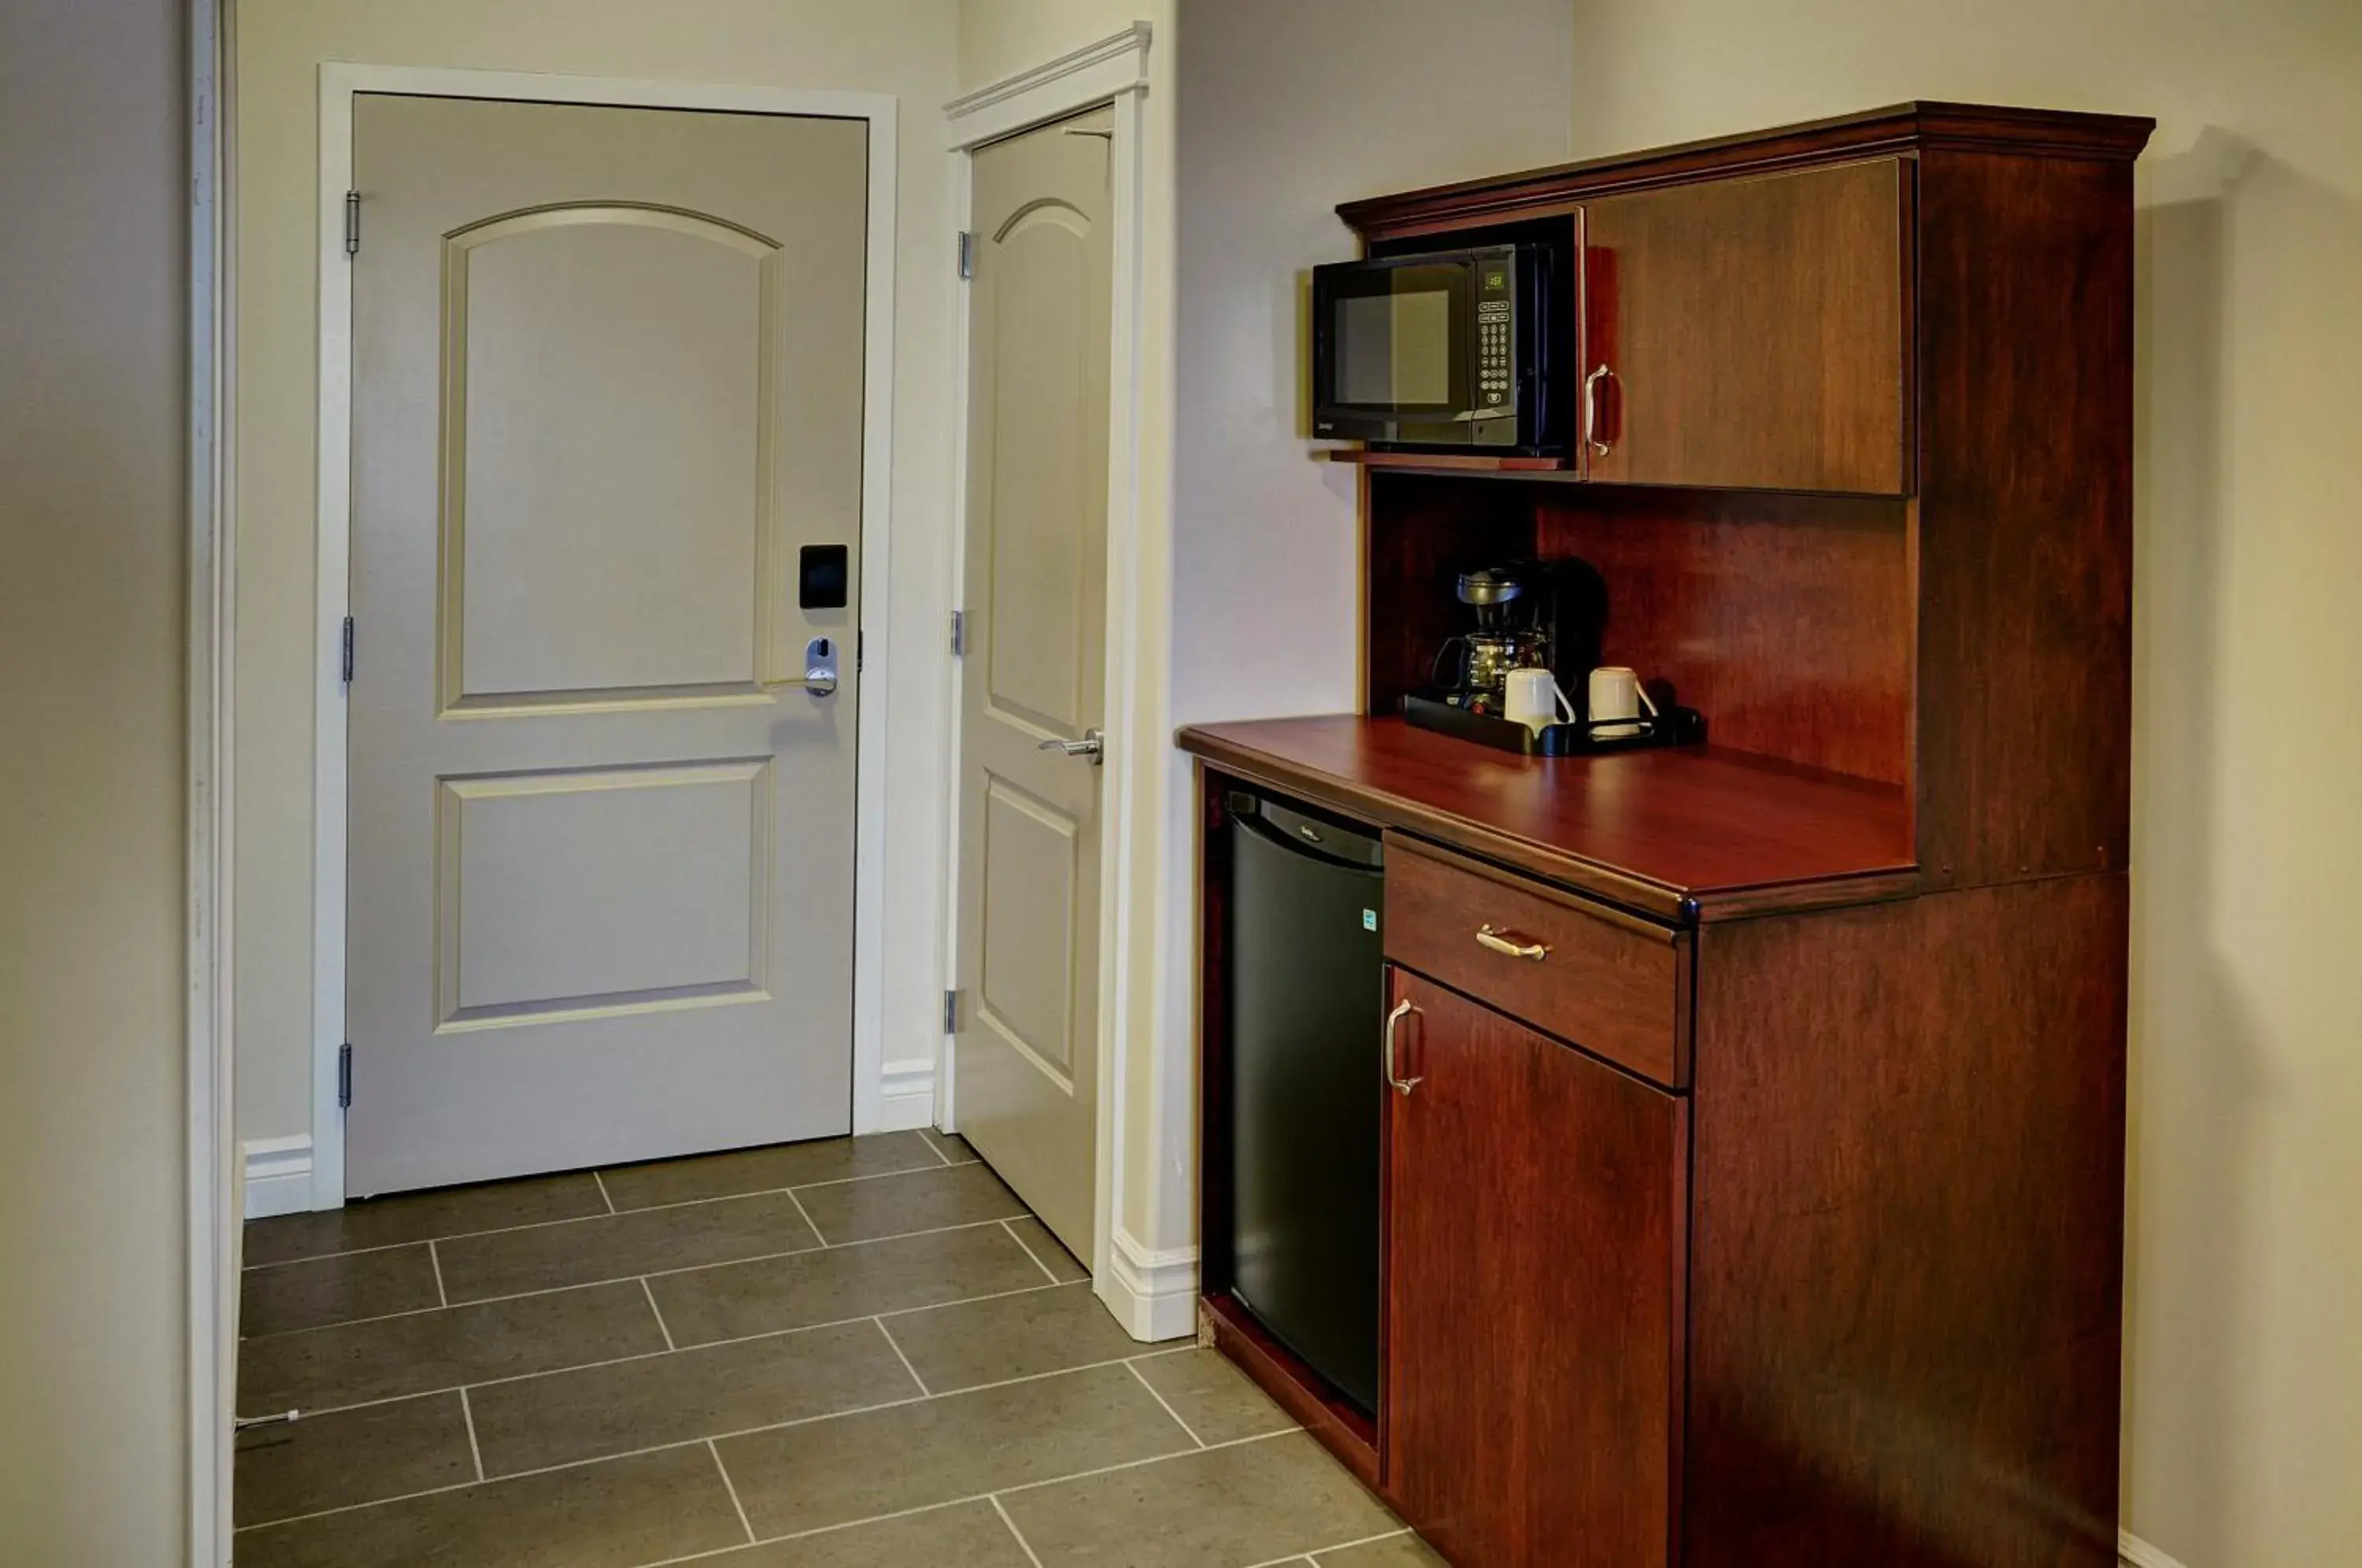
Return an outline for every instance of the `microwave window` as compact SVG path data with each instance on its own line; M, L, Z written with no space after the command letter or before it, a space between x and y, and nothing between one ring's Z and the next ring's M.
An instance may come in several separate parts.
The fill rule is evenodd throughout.
M1443 289L1347 297L1337 301L1335 389L1340 403L1376 407L1447 404L1451 400L1452 295Z

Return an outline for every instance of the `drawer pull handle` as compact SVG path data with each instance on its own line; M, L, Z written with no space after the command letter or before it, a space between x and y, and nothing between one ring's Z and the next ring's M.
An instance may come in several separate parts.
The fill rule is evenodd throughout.
M1546 959L1551 950L1549 944L1525 937L1520 933L1499 929L1485 923L1474 933L1477 943L1488 950L1507 956L1540 962Z
M1423 1079L1420 1076L1405 1079L1397 1077L1396 1070L1396 1027L1404 1017L1419 1011L1409 999L1405 999L1396 1003L1385 1020L1384 1033L1382 1070L1388 1085L1401 1095L1407 1097Z

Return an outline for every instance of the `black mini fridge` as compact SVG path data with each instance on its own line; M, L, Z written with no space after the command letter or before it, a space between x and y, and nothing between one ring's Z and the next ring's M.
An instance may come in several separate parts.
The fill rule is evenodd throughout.
M1382 1073L1379 1059L1385 985L1382 952L1383 845L1376 837L1271 799L1240 792L1229 795L1226 960L1229 1006L1232 1293L1275 1337L1368 1413L1376 1411L1379 1355Z

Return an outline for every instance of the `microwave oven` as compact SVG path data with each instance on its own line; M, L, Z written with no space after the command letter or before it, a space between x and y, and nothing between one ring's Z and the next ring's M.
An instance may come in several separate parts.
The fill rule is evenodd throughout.
M1558 320L1563 259L1557 248L1543 244L1507 244L1418 254L1380 257L1317 267L1312 281L1313 435L1319 438L1355 439L1387 447L1474 449L1499 455L1553 455L1565 451L1563 399L1553 389L1554 348L1566 324Z

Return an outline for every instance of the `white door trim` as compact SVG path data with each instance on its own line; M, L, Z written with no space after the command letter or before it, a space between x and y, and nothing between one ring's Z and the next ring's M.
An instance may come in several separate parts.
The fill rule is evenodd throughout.
M1131 851L1141 829L1132 778L1140 759L1162 753L1138 745L1134 695L1141 653L1133 605L1142 574L1138 548L1143 134L1151 27L1137 21L1123 31L955 100L944 110L957 230L968 227L973 189L973 153L982 145L1104 103L1112 106L1113 253L1110 329L1105 723L1098 1038L1098 1052L1095 1256L1088 1260L1097 1293L1134 1334L1150 1338L1145 1300L1127 1286L1116 1260L1146 1250L1117 1234L1121 1212L1123 1106L1128 1097L1125 1053L1120 1049L1120 1021L1131 1012L1129 948L1135 870ZM945 814L944 984L957 978L961 667L955 659L949 689L949 745L941 799ZM955 282L954 547L949 563L951 603L959 604L966 540L968 292ZM936 1104L942 1124L955 1127L952 1038L947 1034L937 1075Z
M188 1432L187 1561L195 1568L214 1568L229 1561L240 1203L232 1163L234 1101L230 917L233 908L234 544L226 432L230 415L228 160L225 90L228 84L230 0L190 0L187 9L189 87L188 569L185 997Z
M320 67L318 237L318 556L315 640L313 1209L339 1208L345 1196L345 1127L337 1099L337 1054L345 1041L348 753L347 703L341 678L341 624L348 612L353 282L345 250L345 197L352 180L352 100L359 92L865 119L869 128L863 472L861 613L866 672L856 727L853 1128L857 1133L879 1129L884 1110L882 953L889 609L897 100L887 94L328 61ZM359 657L367 658L367 628L361 629Z

